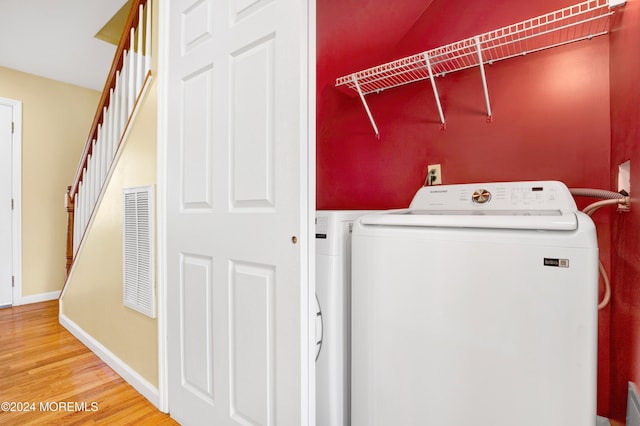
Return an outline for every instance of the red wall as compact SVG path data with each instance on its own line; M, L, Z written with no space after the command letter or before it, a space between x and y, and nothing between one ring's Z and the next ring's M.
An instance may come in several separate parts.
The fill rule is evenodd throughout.
M633 197L631 212L613 215L612 228L613 291L612 297L611 332L611 398L610 402L612 418L623 421L625 417L626 407L627 381L640 384L640 211ZM618 164L631 159L631 186L632 194L640 189L640 115L639 111L640 99L640 2L636 0L627 0L624 11L617 16L611 33L610 58L611 136L612 142L611 179L612 185L616 185L616 176Z
M354 0L329 0L318 3L317 115L317 209L362 209L406 207L425 178L427 164L441 163L444 183L558 179L573 187L610 188L610 161L609 36L508 60L485 67L494 121L487 123L479 70L473 68L436 79L447 123L447 129L442 131L429 82L416 83L366 97L381 134L380 140L376 139L360 100L333 87L336 77L557 9L571 3L550 0L535 2L496 1L496 7L486 8L486 1L434 0L426 14L408 23L407 32L393 47L382 41L389 34L378 30L387 10L368 7L369 15L357 15ZM599 414L607 415L609 406L609 308L600 313L599 379ZM357 31L342 28L341 38L335 36L330 4L341 4L342 13L349 16L353 7L354 22L368 21L370 30L360 22ZM600 232L599 241L605 265L609 266L609 214L599 212L596 221ZM588 201L580 200L581 207Z

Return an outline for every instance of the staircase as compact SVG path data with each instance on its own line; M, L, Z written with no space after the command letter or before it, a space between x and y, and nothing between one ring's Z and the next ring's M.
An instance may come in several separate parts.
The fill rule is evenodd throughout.
M67 226L66 275L68 277L86 235L117 160L119 151L130 127L138 105L150 82L152 74L152 65L151 0L134 0L128 16L94 118L72 185L67 188L66 205L68 216Z

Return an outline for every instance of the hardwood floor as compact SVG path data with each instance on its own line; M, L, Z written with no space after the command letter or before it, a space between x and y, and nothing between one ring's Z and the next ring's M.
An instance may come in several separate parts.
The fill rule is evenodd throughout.
M97 424L120 425L178 425L168 415L161 413L157 409L58 323L58 301L52 301L0 310L0 425L90 425Z

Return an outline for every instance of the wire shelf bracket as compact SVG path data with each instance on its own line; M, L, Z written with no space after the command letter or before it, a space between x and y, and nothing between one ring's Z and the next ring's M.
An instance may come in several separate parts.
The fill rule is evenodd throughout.
M487 121L490 122L492 117L492 112L490 103L488 90L485 71L484 69L484 65L482 53L482 49L479 37L475 37L476 49L477 49L478 63L480 71L481 76L486 107L487 113Z
M444 77L446 74L478 66L480 70L487 112L487 121L491 121L492 114L484 65L511 58L583 40L588 40L609 33L609 17L615 13L614 9L625 4L626 0L588 0L565 8L472 37L361 71L336 79L336 87L344 86L358 93L373 127L377 138L381 137L365 98L369 94L381 92L388 89L428 79L433 91L442 128L446 125L443 110L435 81L436 77Z
M376 124L365 98L358 81L356 74L352 75L354 85L359 95L373 128L377 139L379 139L380 135Z
M441 128L443 131L446 127L446 124L438 92L433 73L431 64L428 55L424 53L424 59L427 67L428 73L437 107L441 123Z

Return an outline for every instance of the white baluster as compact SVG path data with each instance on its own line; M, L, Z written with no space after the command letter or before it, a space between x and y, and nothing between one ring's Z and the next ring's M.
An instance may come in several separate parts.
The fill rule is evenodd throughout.
M136 54L134 44L135 32L133 28L130 31L130 42L129 59L130 59L128 71L128 83L127 106L128 104L127 113L127 117L131 116L133 110L135 98L135 89L136 61L135 62Z
M101 159L100 167L104 172L104 176L100 179L100 183L98 187L98 191L100 191L106 175L107 165L108 161L107 159L110 148L111 140L112 117L111 110L112 108L111 103L114 99L110 96L110 103L109 107L105 111L105 117L103 125L104 139L102 142L102 149L101 151L104 155L104 159Z
M93 142L93 152L91 160L92 176L92 212L95 205L97 197L98 190L99 172L99 165L98 161L97 152L100 149L96 147L96 142Z
M88 199L89 207L87 218L89 221L92 212L94 203L95 185L95 176L94 157L93 153L89 156L87 169L88 173L88 189L89 195Z
M123 92L123 120L126 126L129 116L129 107L131 100L129 93L129 88L132 83L131 74L132 51L127 51L126 60L126 65L123 70L124 71Z
M89 204L89 200L88 180L88 172L86 166L82 175L82 191L83 195L82 200L82 225L81 234L84 235L84 231L87 227L87 211L88 209L87 204Z
M145 28L145 69L144 74L151 70L152 64L152 14L152 4L151 0L148 0L145 7L146 11L144 26Z
M74 228L73 245L74 255L77 250L80 240L81 218L81 206L82 198L81 200L82 185L81 181L74 199Z
M87 227L88 217L88 207L89 199L88 180L89 176L88 171L85 167L85 171L83 177L83 189L84 195L83 199L82 224L82 233L83 235Z
M114 152L114 148L117 143L118 137L116 131L116 121L114 99L114 89L110 89L110 96L111 102L109 108L109 142L106 153L107 152L111 154Z
M104 106L103 115L103 126L104 138L103 142L105 147L108 147L110 143L111 135L110 117L108 108Z
M104 126L102 122L98 124L98 128L96 136L96 144L102 144L102 143L104 140Z
M78 218L77 209L78 197L78 193L76 193L73 198L74 203L73 218L73 234L72 232L73 238L73 246L72 248L74 254L76 250L77 240L77 226L78 226L77 222Z
M92 165L91 163L92 171L92 193L91 212L93 213L95 206L97 197L98 179L98 167L97 158L94 153L92 156Z
M89 193L89 173L87 167L89 162L85 167L83 177L84 202L83 203L83 221L82 234L86 230L88 219L88 215Z
M79 185L79 190L78 194L79 198L79 203L77 204L78 220L78 234L76 240L77 241L76 250L79 246L83 235L84 227L84 212L83 207L85 202L84 189L84 183L81 181Z
M79 186L80 202L78 208L79 215L79 219L78 238L77 237L78 244L78 248L83 236L85 225L85 209L84 209L86 202L86 191L84 181L81 181ZM84 175L83 178L84 180Z
M127 112L127 108L128 78L128 53L126 50L123 55L123 68L121 72L120 102L120 112L121 134L121 138L124 133L126 128L128 116Z
M86 172L84 176L85 203L83 217L84 215L84 222L83 233L85 229L86 230L89 218L90 211L89 209L89 205L91 201L91 179L90 160L89 162L90 156L88 156L87 161Z
M111 151L108 154L108 158L112 159L119 144L121 137L121 125L120 102L120 93L121 87L120 74L119 70L116 74L116 81L114 89L114 96L112 104L113 108L113 118L114 128L113 132L115 137L114 140L114 144ZM111 160L109 160L107 170L110 170Z
M107 171L108 157L107 153L108 151L108 145L107 141L104 137L98 144L99 158L98 157L99 178L99 187L102 188L106 175ZM107 115L109 115L109 111L112 107L111 106L111 102L113 102L113 97L110 97L110 104L107 110ZM111 118L107 118L107 122L109 122Z
M98 127L98 136L96 142L97 149L99 154L97 158L98 159L97 163L98 181L102 180L100 176L101 172L100 168L103 156L102 152L104 148L106 140L106 135L104 121L104 116L103 117L103 121ZM104 109L102 113L104 114Z
M145 13L142 3L139 7L138 22L138 27L137 46L136 57L137 61L136 68L136 78L135 97L137 98L141 90L144 76L143 61L144 28L143 27Z
M96 142L96 168L96 172L98 184L98 188L102 187L102 183L104 175L104 169L103 165L104 159L104 145Z
M100 183L104 175L103 168L103 164L105 156L104 155L105 139L102 135L100 138L96 140L96 148L97 152L95 153L96 161L96 179L98 183L98 187L100 187ZM105 132L104 131L104 116L102 120L103 122L101 128L101 133Z

